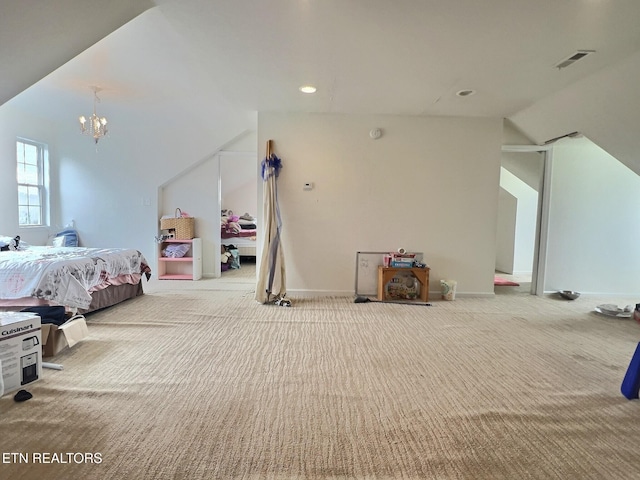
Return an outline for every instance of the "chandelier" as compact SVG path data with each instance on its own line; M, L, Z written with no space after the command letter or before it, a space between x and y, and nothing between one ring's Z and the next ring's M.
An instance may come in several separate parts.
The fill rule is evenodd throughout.
M108 131L107 126L107 119L104 117L99 117L96 112L96 103L100 102L98 95L99 88L94 86L90 89L94 91L94 101L93 114L87 119L83 114L79 118L82 134L91 136L97 145L99 139L107 135Z

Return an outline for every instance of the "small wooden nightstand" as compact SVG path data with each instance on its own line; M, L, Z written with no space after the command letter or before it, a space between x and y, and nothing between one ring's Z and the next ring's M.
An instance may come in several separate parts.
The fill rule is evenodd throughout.
M429 267L424 267L420 268L416 267L408 268L401 268L378 266L378 293L377 298L381 301L387 301L385 287L398 273L411 273L420 283L420 296L415 300L406 299L406 302L419 301L424 302L428 302L429 281Z

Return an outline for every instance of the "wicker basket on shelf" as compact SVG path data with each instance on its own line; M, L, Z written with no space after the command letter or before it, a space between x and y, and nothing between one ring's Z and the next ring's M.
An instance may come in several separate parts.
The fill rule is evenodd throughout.
M195 236L195 217L183 217L180 208L176 208L175 217L171 218L164 218L160 220L160 225L162 230L174 230L175 239L193 239Z

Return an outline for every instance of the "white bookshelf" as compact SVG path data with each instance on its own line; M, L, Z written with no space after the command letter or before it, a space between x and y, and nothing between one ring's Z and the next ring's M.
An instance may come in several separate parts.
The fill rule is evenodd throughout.
M182 239L166 239L159 244L158 251L158 278L161 280L198 280L202 278L202 241L200 237L187 240ZM190 244L189 250L184 257L176 258L163 257L161 251L169 244Z

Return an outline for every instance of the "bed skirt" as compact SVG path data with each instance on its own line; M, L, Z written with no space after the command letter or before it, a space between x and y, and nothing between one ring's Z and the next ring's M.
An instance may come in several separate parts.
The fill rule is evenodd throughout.
M124 301L144 294L142 280L136 284L131 284L111 285L108 287L91 293L92 300L88 309L78 309L78 313L84 314L112 306ZM49 303L45 301L29 297L25 298L10 300L0 300L0 311L18 311L27 307L42 305L48 305Z
M93 292L91 295L92 299L91 303L88 309L79 309L78 313L84 314L112 306L127 300L144 294L142 283L141 281L134 285L130 284L112 285L107 288Z

